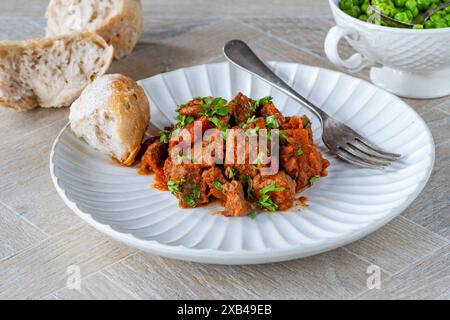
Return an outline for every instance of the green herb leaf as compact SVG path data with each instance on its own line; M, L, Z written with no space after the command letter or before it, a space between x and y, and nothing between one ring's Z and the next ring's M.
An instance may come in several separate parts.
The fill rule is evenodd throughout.
M190 190L192 190L197 186L193 183L191 182L186 184L186 188Z
M168 136L170 135L170 131L168 130L162 130L160 133L160 142L163 143L167 144L169 141L169 140Z
M266 127L270 129L275 129L279 127L279 124L275 116L269 116L265 118L266 126Z
M254 112L260 107L266 104L272 103L273 97L269 96L265 96L267 97L261 98L261 99L256 101L252 104L250 105L250 109Z
M197 205L196 200L196 196L195 198L194 194L191 194L187 195L183 198L184 202L185 202L191 207L195 207Z
M213 187L216 189L220 191L223 191L222 184L218 181L216 180L212 182Z
M281 130L279 131L279 135L282 139L286 139L287 137L287 132L285 130Z
M277 187L275 181L272 181L271 183L259 191L259 194L262 196L266 195L267 192L276 191L283 191L286 189L283 187Z
M186 159L190 161L192 163L196 162L195 161L195 158L191 155L187 156L181 155L177 155L177 160L179 163L183 162L184 159Z
M277 205L270 199L269 195L264 195L266 196L261 197L261 199L256 203L263 208L267 209L269 211L273 212L277 210L278 209L278 205Z
M199 198L201 193L200 189L196 188L193 190L193 194L196 199Z
M211 122L222 131L226 131L227 127L227 126L220 121L220 119L214 116L215 117L208 117L208 120Z
M302 149L300 147L299 150L298 148L296 152L297 156L303 155L302 154L304 153Z
M230 179L232 179L235 175L233 167L226 167L228 168L227 171L227 177Z
M182 185L184 184L186 180L183 178L178 181L173 180L169 180L167 184L168 186L169 191L173 194L177 194L181 192Z
M249 218L254 219L257 217L258 213L256 210L252 210L248 215Z
M304 129L305 128L310 124L310 121L307 119L303 119L302 124Z
M315 182L317 182L320 178L320 176L318 175L316 175L309 178L309 185L312 186L313 186Z
M248 118L246 122L245 123L241 123L241 127L244 128L248 127L249 124L254 123L256 124L256 119L254 115L252 117Z
M261 152L257 155L256 162L258 164L263 164L264 162L264 156L263 152Z

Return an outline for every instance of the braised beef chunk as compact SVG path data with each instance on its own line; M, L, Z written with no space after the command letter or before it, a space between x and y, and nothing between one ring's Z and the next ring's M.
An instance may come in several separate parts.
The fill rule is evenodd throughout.
M166 177L168 189L178 198L180 207L187 208L195 207L200 204L208 203L207 186L201 178L202 172L202 166L195 164L174 163L170 157L165 162L164 167L165 177Z
M297 182L296 191L300 191L310 186L311 181L326 174L326 169L329 165L329 161L325 160L317 149L313 142L310 120L305 117L291 117L286 121L284 125L286 129L286 145L280 147L280 163L283 170Z
M162 168L164 166L164 162L167 157L167 144L162 143L159 139L154 141L148 145L144 154L141 159L141 163L140 170L142 173L147 174L153 172L157 172L158 168Z
M225 208L224 215L231 216L245 216L256 209L268 211L286 210L293 207L296 193L309 187L320 177L325 175L329 162L323 158L313 141L310 119L305 116L294 116L284 117L274 104L271 97L264 97L258 100L251 99L239 92L233 100L227 103L226 99L209 97L197 97L178 108L177 123L163 131L161 135L145 142L142 146L141 172L155 172L156 187L162 190L169 190L178 198L180 208L190 208L211 202L216 199L222 203ZM199 164L193 153L187 157L176 153L180 151L174 148L183 144L191 147L201 145L204 150L213 150L216 145L225 146L233 137L228 136L229 129L245 129L244 136L258 135L260 129L280 129L280 157L269 153L270 164L265 163L266 155L258 155L256 163L251 163L250 155L254 156L256 151L249 148L248 139L244 147L234 144L234 149L228 152L234 154L234 162L223 165L215 163L212 157L201 159ZM194 136L194 123L200 122L202 135L207 129L219 129L219 134L202 140L203 135ZM272 175L263 175L263 169L275 161L279 163L279 171ZM187 140L179 133L186 129L194 139ZM244 159L244 163L238 162L238 158ZM228 150L222 150L225 157Z
M195 118L199 118L204 110L202 106L202 101L199 99L194 99L183 105L178 108L178 113L181 115L192 116Z
M270 211L282 210L286 210L293 206L293 203L296 190L296 183L290 176L281 171L280 171L274 175L266 176L258 175L253 178L253 190L255 198L258 199L257 204L261 207Z
M209 188L209 195L211 195L219 199L225 200L226 198L224 193L223 186L227 181L224 177L221 169L217 167L213 167L209 169L204 170L202 174L202 179L206 184Z
M247 97L240 92L236 96L228 105L230 109L234 119L235 123L238 125L242 123L246 123L248 119L252 117L255 113L255 109L254 105L255 101Z
M224 184L222 187L226 196L225 204L225 210L224 214L228 216L244 216L248 214L252 209L251 205L245 198L243 189L242 184L235 180L231 182Z

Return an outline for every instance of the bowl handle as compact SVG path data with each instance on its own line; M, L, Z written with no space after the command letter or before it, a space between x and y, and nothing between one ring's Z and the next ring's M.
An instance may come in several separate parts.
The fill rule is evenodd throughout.
M326 37L325 42L325 52L329 60L333 63L338 66L346 69L350 72L354 73L359 71L368 66L373 65L369 60L358 53L356 53L349 58L344 61L340 56L338 50L338 46L339 42L343 37L348 36L352 37L352 39L357 40L359 39L359 33L355 30L350 29L339 26L333 26L329 31Z

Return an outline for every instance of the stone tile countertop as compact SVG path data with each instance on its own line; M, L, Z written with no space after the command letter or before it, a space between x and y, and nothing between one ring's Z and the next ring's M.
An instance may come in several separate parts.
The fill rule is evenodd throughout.
M232 299L381 299L450 298L450 97L433 100L406 100L423 118L431 130L436 144L436 165L427 187L408 209L386 226L363 239L341 248L308 258L281 263L249 266L220 266L190 263L163 258L139 251L104 236L80 220L59 198L51 181L48 166L49 152L55 137L68 120L68 108L52 110L37 109L25 114L0 107L0 299L18 298L23 299ZM110 72L120 72L139 79L182 67L222 60L221 49L226 40L238 37L246 41L265 59L296 62L334 69L323 53L323 41L328 30L334 23L326 0L292 0L274 1L252 0L144 0L145 31L132 55L113 63ZM25 39L44 35L46 0L1 0L0 5L0 40ZM366 283L368 277L367 268L374 263L381 268L381 289L368 289ZM79 265L82 279L80 290L70 290L66 285L70 265ZM365 70L355 76L367 79L369 71Z

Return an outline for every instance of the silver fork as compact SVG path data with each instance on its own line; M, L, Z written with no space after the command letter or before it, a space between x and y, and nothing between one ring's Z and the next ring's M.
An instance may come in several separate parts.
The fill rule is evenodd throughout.
M240 40L231 40L225 44L223 51L225 56L230 62L267 82L310 110L320 120L323 130L322 138L324 143L333 154L346 161L352 164L375 169L382 169L401 157L401 155L384 151L375 146L349 127L333 118L327 114L293 89L280 78L261 61L249 47L246 43Z

